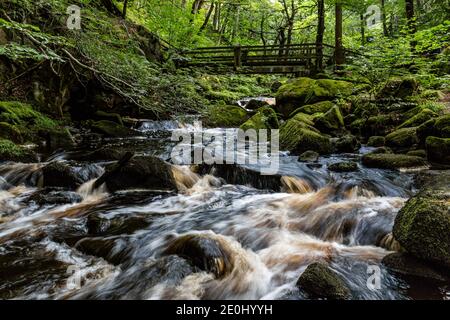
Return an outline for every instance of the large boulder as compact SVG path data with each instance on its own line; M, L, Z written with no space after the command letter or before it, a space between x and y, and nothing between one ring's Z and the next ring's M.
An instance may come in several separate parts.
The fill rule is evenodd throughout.
M326 133L330 133L342 131L345 129L345 126L343 117L339 107L334 105L329 111L322 115L318 117L315 121L315 127L321 131Z
M287 118L292 112L298 108L309 104L313 104L319 102L333 100L340 97L346 97L351 95L353 91L353 86L350 82L326 79L322 79L316 80L308 78L297 78L283 85L278 91L276 97L277 103L276 108L277 112Z
M331 143L329 138L323 135L316 129L312 127L313 122L307 115L300 113L281 126L280 131L280 149L290 151L295 154L301 154L309 150L317 152L320 154L327 154L331 152Z
M430 161L438 163L450 165L450 138L441 138L429 136L426 140L426 147L428 158Z
M348 134L340 138L334 143L333 148L335 152L342 153L352 153L358 150L361 146L361 145L356 137L352 135Z
M54 161L42 168L43 186L46 187L56 187L69 189L74 190L81 186L87 180L83 180L81 176L77 173L75 169L67 163L59 161Z
M239 127L243 123L249 119L249 115L245 109L239 106L231 105L216 105L208 108L204 115L203 120L206 126L211 127Z
M172 167L170 164L154 156L139 156L133 158L118 168L114 164L107 167L104 181L108 190L112 192L120 190L139 189L145 189L158 190L173 191L177 190L176 182L173 174Z
M396 151L402 152L406 152L412 149L416 149L420 142L417 132L417 128L404 128L395 131L386 136L386 145Z
M328 169L333 172L353 172L358 170L358 166L356 162L348 161L350 162L341 162L335 163L328 165Z
M258 112L243 124L239 128L245 131L252 129L256 130L265 129L269 130L272 129L278 129L279 125L277 116L274 110L270 107L264 107L260 109L259 108Z
M351 298L351 293L348 287L339 275L338 275L326 265L322 263L314 263L309 265L297 282L297 286L301 289L307 292L310 298L322 298L334 300L345 300Z
M371 136L368 141L367 146L372 147L383 147L385 144L385 137L381 136Z
M423 167L427 165L426 160L420 157L403 155L401 154L388 154L390 153L376 154L372 153L363 156L362 161L363 165L367 167L373 168L388 169L413 168L418 167Z
M417 195L410 199L397 215L393 230L394 237L408 253L418 258L444 267L450 269L450 198L448 181L448 177L443 176L444 181L440 184L435 178L429 186L424 187Z

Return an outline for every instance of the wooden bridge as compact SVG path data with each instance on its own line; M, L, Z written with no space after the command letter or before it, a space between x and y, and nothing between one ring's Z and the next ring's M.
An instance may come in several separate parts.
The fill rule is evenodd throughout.
M231 46L198 48L182 52L182 55L187 59L183 61L182 66L189 67L215 67L222 68L227 67L243 73L309 73L314 67L318 59L322 59L322 66L327 66L334 65L335 47L330 45L317 46L314 42L305 44L277 45L255 46L243 46L239 45Z

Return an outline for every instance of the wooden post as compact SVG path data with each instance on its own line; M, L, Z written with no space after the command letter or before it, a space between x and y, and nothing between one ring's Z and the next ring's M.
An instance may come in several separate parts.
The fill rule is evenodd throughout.
M240 68L242 67L242 49L240 44L236 44L234 48L234 70L236 71Z

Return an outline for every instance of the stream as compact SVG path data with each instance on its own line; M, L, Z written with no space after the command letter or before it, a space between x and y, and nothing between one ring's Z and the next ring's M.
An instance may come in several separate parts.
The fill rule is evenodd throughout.
M177 166L177 182L186 188L179 194L154 190L129 190L110 193L104 188L92 190L93 183L103 172L109 162L83 159L82 155L99 147L108 147L131 151L141 155L155 155L169 161L174 142L170 140L172 131L181 129L196 130L191 126L185 126L175 121L149 121L138 124L143 137L86 141L81 149L57 152L44 158L45 162L34 164L0 163L0 299L278 299L293 300L306 299L307 295L295 286L299 277L309 264L324 260L348 285L354 299L450 299L450 287L401 277L383 267L381 260L398 247L391 233L396 215L408 199L417 191L414 186L414 173L364 168L359 162L359 170L351 173L330 172L326 165L340 161L356 160L371 149L363 147L358 154L344 154L322 157L314 164L299 162L297 158L281 151L279 173L282 177L282 191L266 190L258 187L250 176L241 175L239 184L227 183L213 173L199 176L187 166ZM182 236L201 237L218 243L230 255L230 270L221 276L194 268L185 258L167 253L171 243ZM39 189L39 171L47 163L55 160L68 162L86 182L74 192ZM368 288L369 269L374 266L381 269L381 289ZM207 129L216 132L226 129Z

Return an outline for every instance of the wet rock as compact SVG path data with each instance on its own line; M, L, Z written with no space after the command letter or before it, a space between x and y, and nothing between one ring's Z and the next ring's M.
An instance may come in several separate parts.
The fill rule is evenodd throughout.
M83 154L73 157L72 159L79 161L89 161L93 162L102 161L117 161L121 159L125 155L126 151L108 147L104 147L99 149Z
M395 131L392 133L386 136L386 145L396 151L402 152L405 151L410 151L411 149L415 149L420 142L420 140L417 134L417 128L404 128Z
M104 180L109 191L114 192L119 190L140 189L165 190L172 191L177 189L175 180L172 173L172 169L170 164L156 157L150 156L139 156L132 159L119 169L115 168L115 165L108 166L105 174L112 173Z
M272 175L261 175L260 171L255 170L238 165L202 165L198 167L198 174L203 175L210 174L223 179L229 184L242 185L249 185L257 189L279 191L281 190L281 180L282 176L278 174Z
M127 214L125 215L118 215L111 218L107 218L101 214L93 213L88 216L86 224L89 234L95 236L108 236L126 234L132 234L137 231L144 229L151 224L145 216L138 216L140 215L131 216Z
M203 121L207 127L238 127L249 119L249 115L247 111L243 108L239 106L231 105L217 105L208 108L204 117L203 116Z
M249 110L257 110L261 108L270 106L270 105L267 101L263 100L255 99L251 99L246 103L245 108Z
M334 148L336 152L341 153L352 153L358 150L361 146L361 145L356 137L352 135L345 135L337 140L334 145Z
M345 126L343 117L339 107L335 106L324 114L318 117L315 121L315 127L319 129L321 132L328 133L338 132L344 130Z
M379 147L369 153L371 154L393 154L392 148L391 150L389 147Z
M65 191L60 189L48 188L43 190L40 190L33 194L29 199L39 205L60 205L65 204L78 203L82 201L82 197L78 193Z
M419 157L411 156L396 154L371 154L363 155L362 162L364 166L372 168L389 169L394 169L407 168L422 167L427 166L427 163L425 159Z
M390 270L403 275L416 277L430 279L440 281L445 281L448 279L442 271L437 270L431 266L425 261L419 259L407 254L403 253L394 253L387 256L383 259L382 263L390 269Z
M0 190L7 190L13 187L12 186L12 185L7 182L4 178L0 176Z
M87 181L83 181L73 168L69 164L62 162L55 161L48 164L42 169L43 179L43 187L56 187L67 188L73 190L77 189L82 184Z
M277 93L276 98L277 102L276 111L287 118L294 110L308 104L312 104L323 101L330 101L340 96L344 97L352 95L353 86L350 82L326 79L322 79L316 80L308 78L297 78L281 86Z
M317 152L310 150L308 150L299 156L298 161L305 162L317 162L320 156Z
M450 138L446 138L428 137L426 140L426 147L428 158L430 161L438 163L450 165Z
M125 239L119 238L84 238L76 243L75 248L81 252L85 254L101 258L115 265L119 265L127 261L129 257L130 252L131 248L129 243Z
M298 280L297 285L300 289L305 291L309 294L310 298L322 298L334 300L345 300L351 298L351 292L343 280L332 270L326 265L322 263L313 263L307 267L307 268Z
M217 278L221 278L231 273L234 267L234 260L230 251L219 240L203 235L186 235L178 238L171 242L163 254L170 255L178 255L187 259L195 266L202 270L209 272L214 273Z
M260 109L259 108L258 112L243 124L239 128L245 131L252 129L257 130L264 129L268 130L273 129L278 129L279 125L277 116L274 110L270 107L264 107Z
M283 84L283 83L279 81L275 81L271 86L271 92L274 93L278 92L278 91L281 87Z
M450 209L449 202L450 200L448 180L439 182L439 178L424 188L417 195L410 199L397 215L394 226L393 231L395 238L407 252L417 258L425 260L450 269ZM444 175L443 178L449 178Z
M381 136L373 136L369 138L367 145L370 147L383 147L385 144L385 137Z
M133 130L111 121L107 120L101 120L103 121L99 121L92 124L91 128L94 132L98 133L103 134L109 137L126 137L139 135L138 131Z
M338 162L340 163L335 163L327 166L330 171L337 172L353 172L358 170L358 166L357 163L353 162Z

